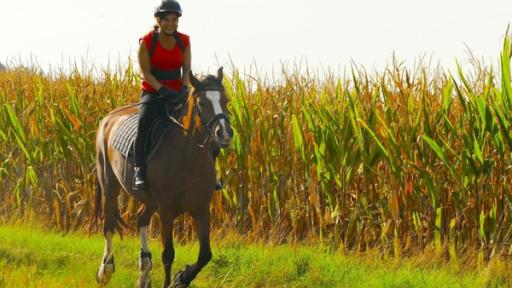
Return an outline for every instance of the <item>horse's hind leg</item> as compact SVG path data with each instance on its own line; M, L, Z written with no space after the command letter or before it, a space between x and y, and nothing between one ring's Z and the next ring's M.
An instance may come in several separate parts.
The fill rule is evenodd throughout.
M152 268L151 254L148 245L148 229L151 218L155 211L154 207L143 205L138 214L138 225L139 235L141 243L141 250L140 255L139 266L140 272L137 287L144 288L151 287L151 277L150 273Z
M199 238L199 244L200 246L198 259L196 263L192 265L188 265L181 271L177 274L173 284L174 284L174 287L187 287L190 283L197 275L207 263L211 260L212 256L210 245L210 215L209 208L208 206L198 213L192 215L196 222L198 236Z
M104 162L104 158L100 154L98 161L97 169L99 185L103 193L103 209L104 213L103 230L105 241L105 248L101 264L97 272L97 280L100 285L106 285L109 281L115 271L115 267L113 254L112 239L114 231L116 227L116 213L118 209L118 198L120 185L109 164Z

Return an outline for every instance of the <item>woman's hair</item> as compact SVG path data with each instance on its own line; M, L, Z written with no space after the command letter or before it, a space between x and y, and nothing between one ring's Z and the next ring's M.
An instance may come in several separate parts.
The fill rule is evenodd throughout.
M176 13L177 12L171 11L162 11L164 12L159 12L155 14L155 17L158 18L163 18L170 14L175 14L179 17L181 16Z

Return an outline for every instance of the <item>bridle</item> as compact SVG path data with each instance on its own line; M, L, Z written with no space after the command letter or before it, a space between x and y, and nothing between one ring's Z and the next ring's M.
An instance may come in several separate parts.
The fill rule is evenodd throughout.
M222 112L217 114L212 117L207 121L205 121L198 104L198 101L195 101L193 109L193 115L197 115L199 117L201 124L207 132L204 141L199 141L203 143L201 144L194 140L195 144L200 148L207 148L211 142L210 140L214 133L213 129L216 123L223 119L229 126L230 124L229 116L225 113ZM220 93L224 93L224 89L219 81L215 81L217 85L210 84L195 88L193 94L195 98L196 93L211 91L219 91ZM170 120L184 130L188 130L179 120L174 117L173 113L168 113ZM181 109L183 105L183 103L174 109L174 111ZM197 125L193 125L195 130L196 126ZM194 119L194 116L191 118Z

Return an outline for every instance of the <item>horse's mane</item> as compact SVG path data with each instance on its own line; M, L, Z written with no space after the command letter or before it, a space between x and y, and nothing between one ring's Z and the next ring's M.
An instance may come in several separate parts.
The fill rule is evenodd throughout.
M202 86L204 87L208 87L215 86L215 87L222 86L222 83L218 80L216 76L212 75L203 75L205 76L201 76L199 80L200 80Z
M182 119L182 123L183 127L185 127L186 130L189 130L190 126L191 126L193 114L195 103L194 90L196 89L192 89L191 93L189 93L188 98L186 104L187 102L186 108L187 106L187 111L183 117Z
M209 82L213 81L217 83L218 83L218 81L217 76L209 74L211 75L204 75L200 76L200 80L204 85L205 83L203 82Z

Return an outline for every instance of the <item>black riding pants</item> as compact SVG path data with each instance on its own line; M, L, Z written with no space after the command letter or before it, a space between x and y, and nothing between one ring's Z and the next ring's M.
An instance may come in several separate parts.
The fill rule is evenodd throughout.
M143 90L140 101L139 110L139 114L137 136L135 140L134 157L135 166L141 167L145 167L145 152L146 140L151 126L154 120L158 117L166 114L165 103L166 105L166 98L157 98L160 96L156 93L151 93Z

